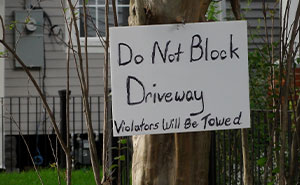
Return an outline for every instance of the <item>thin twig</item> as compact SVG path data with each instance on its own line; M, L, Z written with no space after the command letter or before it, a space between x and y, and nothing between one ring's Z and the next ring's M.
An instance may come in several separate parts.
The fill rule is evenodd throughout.
M70 85L70 81L69 83L70 75L70 51L72 47L73 49L71 34L72 28L71 24L72 25L73 20L71 17L70 26L68 23L66 16L65 11L63 11L65 22L67 26L67 30L69 35L68 45L67 62L67 82L66 87L67 85L66 98L66 116L67 114L66 121L66 131L67 131L66 135L67 143L67 147L70 148L70 140L69 135L70 131L69 110L69 103L70 89L69 91ZM67 184L71 185L72 171L72 160L71 155L67 156L66 157L66 170ZM64 7L63 4L62 0L61 1L61 6ZM76 60L74 60L75 62L76 64ZM74 51L73 52L74 54Z
M94 21L92 20L94 19L89 19L93 26L93 28L95 31L98 38L100 42L102 47L105 48L105 42L104 44L105 41L104 36L103 38L103 34L102 36Z
M266 37L267 50L270 60L271 58L271 53L269 47L270 42L269 37L268 29L267 24L267 15L266 8L266 4L265 0L263 0L262 3L263 10L264 24L265 35ZM272 42L271 44L273 44Z
M118 20L116 8L116 0L112 0L113 15L114 17L114 26L117 27L118 27Z
M84 18L84 37L85 41L84 45L85 49L85 59L86 67L85 65L86 69L86 92L88 98L89 90L89 72L88 65L89 67L88 62L88 38L87 21L87 14L86 1L83 1Z
M77 53L79 60L79 69L82 81L82 86L83 90L82 90L85 94L86 90L86 83L85 76L83 68L83 61L81 49L80 37L78 25L76 20L77 20L75 12L75 8L71 1L72 0L68 0L68 2L71 14L73 19L73 23L75 31L77 45L78 53Z
M83 102L84 112L86 124L88 131L89 150L90 152L91 160L94 176L96 184L99 185L101 184L100 173L99 165L98 163L98 159L95 141L93 130L93 127L91 118L90 109L89 104L90 106L87 90L87 85L85 75L83 68L83 61L80 42L80 38L79 31L76 19L75 11L75 7L72 3L71 0L68 0L69 7L74 21L73 22L73 26L74 26L77 43L78 53L77 53L79 60L79 64L80 65L76 66L79 72L79 80L81 77L81 82L80 87L81 85L81 91L83 99Z
M31 160L34 167L36 173L39 179L41 184L44 185L44 183L36 166L33 158L28 145L23 135L19 125L11 114L9 114L9 118L11 119L18 129L20 135L25 145Z
M5 27L3 19L1 15L0 14L0 18L2 29L2 40L5 41Z
M109 174L108 167L108 100L109 102L108 95L108 60L109 36L109 24L108 20L109 8L109 0L105 0L105 29L106 35L105 46L105 50L104 69L104 115L103 134L103 154L102 158L103 164L103 174L102 183L104 183L109 180L108 179Z
M50 145L50 149L51 147L52 154L55 160L55 167L57 171L58 180L58 184L61 185L61 180L59 172L60 170L59 169L58 162L57 153L55 156L55 153L54 148L53 148L51 139L49 134L47 133L48 138Z

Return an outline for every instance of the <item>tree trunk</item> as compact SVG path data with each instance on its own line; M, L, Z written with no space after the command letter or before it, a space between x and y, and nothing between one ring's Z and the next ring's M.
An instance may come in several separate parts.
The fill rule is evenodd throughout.
M287 181L287 185L293 185L297 183L298 179L300 174L299 173L300 168L299 165L300 147L299 142L300 144L300 100L298 97L297 108L296 117L296 121L295 126L296 128L293 135L293 139L291 149L291 160L289 163L289 175Z
M133 136L133 147L132 178L132 185L207 185L208 183L208 179L210 147L210 132L200 132L198 133L172 134L160 135L155 135ZM159 24L195 22L205 21L205 14L211 0L131 0L130 5L130 11L129 24L132 25Z
M246 129L241 129L242 142L243 160L243 172L244 170L243 176L243 180L245 185L253 185L253 180L252 176L251 167L250 157L248 151L249 153L248 136L248 130Z

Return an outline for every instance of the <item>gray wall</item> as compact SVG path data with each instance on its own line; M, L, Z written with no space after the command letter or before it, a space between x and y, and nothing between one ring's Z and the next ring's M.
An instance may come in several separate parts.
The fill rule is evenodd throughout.
M255 48L261 48L266 42L266 38L264 18L262 8L262 0L254 0L250 3L248 3L248 0L240 0L241 2L242 16L247 20L248 24L249 45L249 49L250 51L254 49ZM280 30L279 9L279 4L274 2L274 0L266 0L266 7L276 10L274 15L274 23L272 27L272 20L271 17L270 12L271 11L267 10L267 20L266 18L268 34L269 38L271 37L271 30L272 28L273 27L274 41L279 41ZM226 5L227 11L227 17L228 21L233 19L233 15L232 13L230 4L228 0L227 1ZM253 35L257 36L253 39L251 39L250 35L255 36Z
M29 100L30 110L27 109L27 98L21 98L20 103L21 107L20 109L21 113L19 114L19 99L5 99L5 106L4 111L6 114L5 120L6 134L18 134L18 130L15 124L10 121L9 116L11 110L14 118L19 124L19 120L23 132L27 134L27 129L29 129L29 134L35 134L38 123L43 125L37 127L41 130L44 128L52 132L49 121L47 121L46 125L43 123L44 115L42 106L40 100L37 101L33 98ZM48 32L46 27L44 36L45 46L45 63L46 67L45 80L45 91L47 96L58 96L58 91L66 88L66 60L67 56L66 51L66 47L62 44L58 44L53 36L49 37ZM37 92L23 70L14 68L14 58L10 55L8 59L5 60L5 97L23 96L36 96ZM89 53L90 81L90 95L95 96L103 96L103 76L102 78L104 54L99 48L99 52ZM49 0L47 1L41 1L40 5L49 16L53 25L58 25L64 33L65 27L62 8L61 7L60 0ZM5 14L6 24L10 24L14 19L14 10L24 10L24 0L6 0ZM71 64L70 75L70 89L73 95L77 96L81 94L74 62L73 60L69 63ZM78 129L74 130L77 132L81 132L81 113L80 108L81 104L79 99L76 99L75 104L75 125L78 125ZM39 84L42 85L44 71L42 67L39 69L30 69L31 72ZM98 101L96 97L93 100L92 110L98 114L100 111L100 122L102 119L103 110L98 110ZM12 47L13 46L14 40L14 30L8 30L6 39ZM57 120L59 123L59 99L55 98L56 107L55 108ZM99 116L93 114L94 126L98 131L99 120ZM49 98L50 107L53 107L53 99ZM103 109L103 98L100 98L101 105L101 109ZM36 110L38 110L38 116L34 115ZM83 131L85 131L85 125L83 121ZM73 116L71 113L71 120L73 124ZM31 2L35 5L35 0ZM12 132L8 131L13 128Z
M47 95L58 95L57 91L66 87L66 46L57 44L54 37L49 37L47 29L45 29L45 47L46 69L45 89ZM14 69L14 63L12 58L6 60L5 89L6 96L18 96L37 95L36 91L32 88L32 84L28 80L26 74L21 70ZM95 95L102 94L103 90L102 74L103 62L103 53L89 53L90 77L90 94ZM59 0L56 1L52 0L50 1L42 1L41 6L51 19L53 25L58 25L64 31L65 28L63 14ZM23 9L23 0L6 0L6 23L9 23L13 21L13 11ZM79 83L77 79L77 74L74 66L74 62L71 62L71 77L70 81L71 89L73 95L80 95ZM30 70L40 84L42 84L43 69L38 70ZM7 39L12 45L13 41L13 31L7 31Z
M3 115L2 114L2 106L0 106L0 169L4 167L5 166L4 161L5 157L4 156L5 151L4 150L4 144L5 138L3 135L4 128L3 127L3 120L1 119ZM1 99L4 95L4 69L5 67L4 68L5 61L4 63L5 59L0 57L0 97ZM5 9L5 0L0 0L0 15L4 15ZM0 52L3 52L4 50L3 46L1 44L0 46ZM2 34L2 29L0 29L0 37L1 37L3 33ZM2 104L2 102L0 99L0 103Z

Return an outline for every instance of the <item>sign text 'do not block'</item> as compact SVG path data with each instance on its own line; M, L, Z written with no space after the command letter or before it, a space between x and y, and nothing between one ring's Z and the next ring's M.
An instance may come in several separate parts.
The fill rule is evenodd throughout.
M162 25L110 28L111 40L110 44L111 54L111 71L113 128L114 136L123 136L145 134L157 134L214 130L228 129L249 128L250 124L248 68L247 25L245 21L224 22Z

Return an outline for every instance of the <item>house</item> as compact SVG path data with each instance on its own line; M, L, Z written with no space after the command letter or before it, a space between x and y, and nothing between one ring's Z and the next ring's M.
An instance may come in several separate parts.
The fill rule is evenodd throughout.
M50 106L55 114L56 118L59 123L59 100L58 91L66 88L66 72L67 48L64 43L69 36L66 32L66 25L64 19L64 11L59 0L45 0L41 1L33 0L0 0L0 13L5 19L5 25L14 29L6 29L6 40L11 47L15 47L18 54L23 56L32 74L35 78L46 95ZM11 54L4 53L4 57L0 58L0 90L1 104L3 104L0 109L0 149L0 168L20 168L23 166L30 165L30 161L23 164L20 153L27 153L23 146L19 131L23 134L31 145L31 150L34 156L52 155L50 149L43 147L47 145L48 141L47 136L53 134L53 129L39 99L35 89L24 72L16 62ZM93 124L99 143L101 138L103 115L103 74L104 50L95 33L93 30L94 24L98 27L101 35L105 36L104 27L104 0L89 0L88 9L94 22L88 24L88 48L90 83L90 95ZM71 112L70 117L70 128L72 135L72 141L78 141L77 145L82 147L75 149L78 155L77 160L82 164L87 159L83 157L88 155L83 136L86 131L82 109L82 100L80 97L80 85L78 79L73 59L70 63L70 88L71 92L70 107ZM242 0L242 5L244 13L249 25L249 31L261 36L265 34L262 22L261 27L257 29L259 24L258 19L263 20L260 0L253 0L250 4L246 0ZM119 23L122 26L127 25L127 21L129 5L129 0L117 0L117 8ZM220 9L225 10L219 16L223 20L227 17L232 17L229 3L224 0L218 4ZM276 40L279 38L279 14L275 14L274 31ZM250 44L250 49L261 46L264 42L257 36ZM83 27L80 15L78 20L81 37L84 35ZM81 1L79 1L78 7L81 16L82 12ZM26 20L28 15L34 18L34 22ZM110 24L113 25L113 18L111 13L109 20ZM271 27L271 20L268 16L268 27ZM278 7L272 1L270 1L272 6ZM4 47L0 46L0 51L5 51ZM84 44L83 37L79 43ZM48 161L43 161L46 166ZM61 2L66 3L65 0Z

